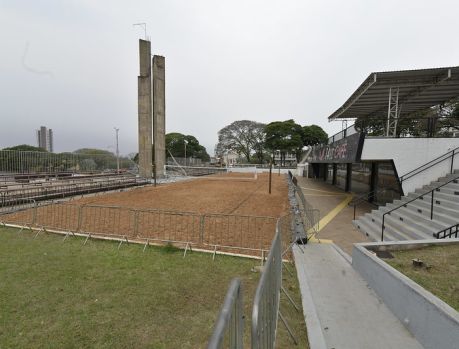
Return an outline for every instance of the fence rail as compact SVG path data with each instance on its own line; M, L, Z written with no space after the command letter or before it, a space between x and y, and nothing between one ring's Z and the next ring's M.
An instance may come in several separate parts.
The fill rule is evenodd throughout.
M134 209L120 206L80 205L69 202L56 202L39 205L36 200L20 199L20 205L0 208L0 222L48 230L106 236L115 236L130 239L140 239L145 241L183 244L189 246L194 245L213 250L215 255L218 251L230 251L263 257L269 249L271 240L276 227L277 218L265 216L256 216L221 214L201 214L197 213L155 209Z
M4 188L0 188L0 206L13 205L20 199L32 199L37 201L63 198L65 197L83 194L87 194L136 186L148 184L148 181L131 176L115 176L111 178L92 180L76 179L71 183L57 182L59 183L49 182L30 183L28 186L21 185L20 187L11 185Z
M117 157L113 154L67 153L55 153L31 151L5 150L0 150L0 173L17 173L21 174L36 173L56 173L67 172L71 173L100 172L108 170L117 171ZM138 172L138 165L133 161L125 157L119 157L120 169Z
M252 349L267 349L274 348L277 330L280 299L280 295L282 284L282 243L279 225L276 229L276 233L263 270L255 295L252 314Z
M318 234L319 228L320 214L320 210L313 207L310 202L306 199L302 190L298 185L296 177L289 171L288 176L290 185L294 188L295 195L297 195L299 199L299 209L303 218L302 221L304 228L304 230L309 236Z
M243 349L243 332L244 328L243 301L242 288L240 279L236 278L231 281L231 282L213 332L208 345L207 349L218 349L222 348L239 349Z

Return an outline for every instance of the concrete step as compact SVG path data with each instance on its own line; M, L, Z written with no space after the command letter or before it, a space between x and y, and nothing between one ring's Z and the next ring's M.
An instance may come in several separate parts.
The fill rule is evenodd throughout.
M362 219L358 218L360 219L354 220L352 221L353 225L367 237L372 241L380 241L380 239L381 233L377 231L375 226L371 224L369 224L366 220Z
M402 240L421 239L427 236L414 227L410 226L401 221L400 221L393 217L386 215L384 224L385 226L384 233L385 239L390 236L392 238L389 240ZM367 222L371 222L377 227L379 232L381 233L382 219L381 215L375 215L371 213L366 214Z
M459 222L459 170L455 170L455 174L449 174L434 181L422 188L419 188L405 196L388 204L379 207L371 212L366 214L353 222L356 227L371 239L377 241L381 239L382 216L384 215L385 226L384 233L384 240L431 239L434 234ZM434 200L433 209L433 220L430 219L431 211L431 191L434 190L433 195ZM397 209L388 214L383 214L395 208ZM446 182L450 182L442 187L438 188ZM402 205L406 202L406 206Z
M400 210L410 217L414 219L425 219L430 220L431 215L430 211L431 211L430 205L423 206L419 203L424 202L421 200L416 200L409 204L405 207L400 208ZM445 209L442 208L442 212L437 206L434 205L433 212L433 220L444 223L450 225L454 224L459 221L457 217L457 212L451 210L450 212L445 212ZM397 200L393 202L398 206L403 204L403 201Z
M445 198L444 195L440 195L436 193L434 195L434 205L444 206L445 207L450 208L459 212L459 202L457 202L450 200L450 197ZM431 203L431 195L430 193L423 195L423 198L420 198L418 193L411 193L407 195L410 200L418 197L417 201L418 200L423 200L424 202Z
M389 214L385 214L385 220L387 220L389 216L398 221L405 223L401 228L406 229L415 228L414 230L417 232L423 232L428 235L431 235L432 233L443 229L449 225L440 221L435 220L430 220L430 217L428 218L416 213L408 211L403 206L393 211ZM390 204L385 207L379 210L372 211L372 214L382 219L382 215L391 210L389 209L400 207L394 204ZM404 226L408 224L408 227Z
M448 181L452 179L457 179L458 177L459 172L451 174L448 174L445 176L438 178L437 182L438 181L443 183Z
M444 192L438 191L434 191L434 198L439 198L454 202L455 202L455 200L459 199L459 197L455 195ZM415 192L418 195L431 195L431 190L433 189L427 189L421 188L423 189L416 189Z
M425 186L424 185L423 190L435 190L435 193L442 193L454 196L459 196L459 185L453 185L449 184L439 187L440 186L434 184Z
M430 201L422 200L415 200L406 205L408 206L406 207L411 207L413 208L422 210L422 213L428 215L430 219L430 215L431 205ZM454 218L458 216L458 211L452 208L439 205L434 203L434 212L437 213L450 217ZM410 199L406 197L402 197L401 199L396 201L401 201L400 203L409 201Z

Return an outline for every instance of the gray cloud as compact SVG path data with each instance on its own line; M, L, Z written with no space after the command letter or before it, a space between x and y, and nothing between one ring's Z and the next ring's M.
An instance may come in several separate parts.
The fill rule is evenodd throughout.
M217 140L217 131L234 120L249 119L264 122L293 118L301 124L319 124L329 133L338 132L342 123L328 123L326 118L344 102L371 71L410 69L458 64L459 46L454 44L457 40L456 16L459 6L456 1L374 0L327 1L297 0L281 1L263 0L226 0L222 1L200 0L109 1L73 0L65 2L54 0L35 2L5 0L0 5L0 40L1 44L0 75L0 148L21 143L35 144L35 128L44 125L54 129L56 151L69 151L84 147L112 148L115 140L113 126L120 127L120 151L125 154L137 150L137 110L138 38L143 37L143 30L133 27L134 23L145 22L152 42L152 52L166 56L166 130L195 135L210 153Z

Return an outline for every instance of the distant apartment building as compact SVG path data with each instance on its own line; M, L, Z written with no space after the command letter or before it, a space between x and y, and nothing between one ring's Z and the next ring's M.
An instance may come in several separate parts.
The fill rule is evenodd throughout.
M52 129L47 129L45 126L41 126L39 130L36 131L37 135L37 143L38 147L42 148L50 152L53 152L53 133Z

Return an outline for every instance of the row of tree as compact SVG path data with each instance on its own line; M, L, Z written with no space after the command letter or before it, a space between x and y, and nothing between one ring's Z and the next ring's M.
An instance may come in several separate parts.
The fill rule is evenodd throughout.
M396 133L396 137L404 136L421 137L450 137L454 133L459 132L459 102L455 102L429 108L413 114L408 117L403 117L398 120ZM356 129L371 136L381 136L385 135L387 124L387 118L357 118L355 125Z
M321 127L316 125L302 126L296 123L293 119L282 121L277 121L266 124L248 120L242 120L236 121L218 131L218 144L216 145L215 152L217 156L221 157L228 152L232 152L244 157L247 162L251 162L262 163L268 160L274 152L280 152L281 158L281 163L285 164L285 157L287 153L295 154L298 162L304 146L309 146L326 143L328 140L328 135Z
M14 147L4 148L0 153L0 171L11 172L44 172L87 171L100 171L109 169L114 170L117 168L117 160L116 155L111 152L105 150L89 148L80 149L73 152L51 153L41 148L28 145L19 145ZM120 156L119 161L121 169L132 169L136 166L129 157Z

